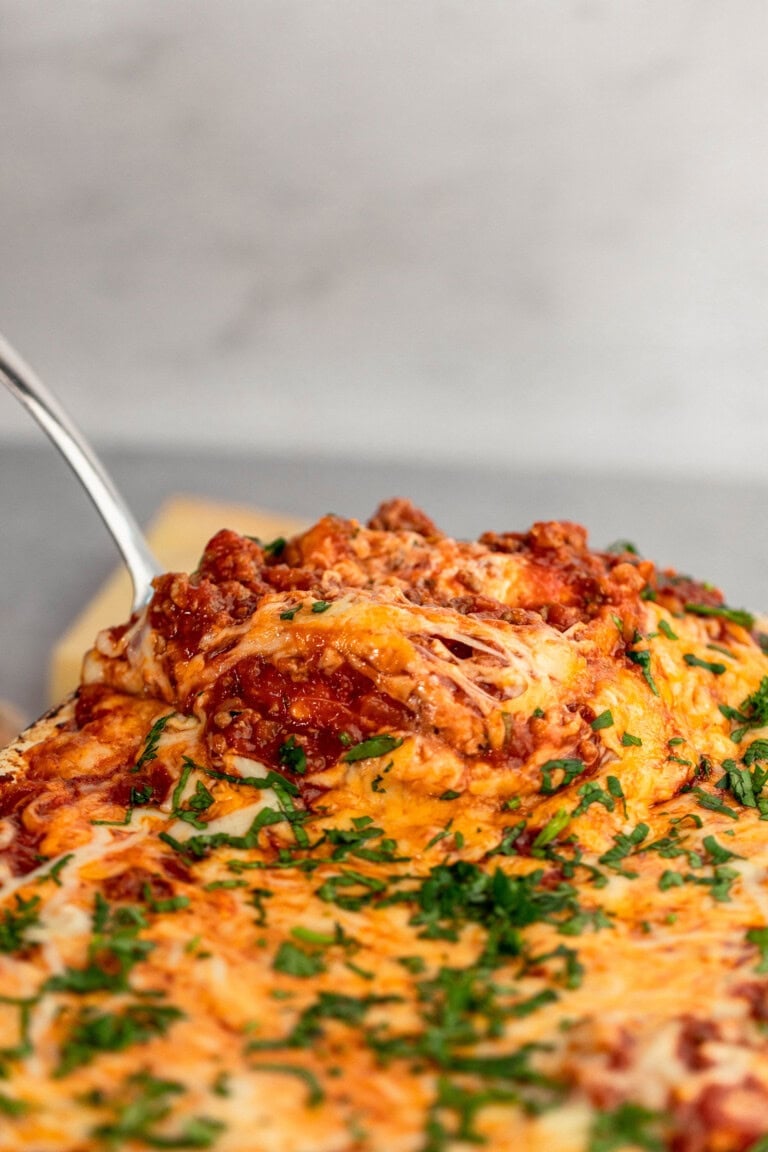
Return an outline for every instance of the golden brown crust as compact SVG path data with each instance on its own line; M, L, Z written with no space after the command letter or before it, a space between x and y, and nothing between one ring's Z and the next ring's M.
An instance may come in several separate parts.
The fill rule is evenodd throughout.
M0 1146L8 1152L93 1152L105 1148L207 1147L234 1152L459 1152L483 1139L494 1152L583 1152L638 1147L687 1152L747 1152L768 1127L766 827L768 664L749 614L728 609L710 588L657 570L631 553L594 553L579 526L557 522L464 544L450 539L402 500L380 508L369 527L331 516L287 544L266 546L223 531L210 542L197 574L162 576L148 612L98 638L76 699L0 759Z

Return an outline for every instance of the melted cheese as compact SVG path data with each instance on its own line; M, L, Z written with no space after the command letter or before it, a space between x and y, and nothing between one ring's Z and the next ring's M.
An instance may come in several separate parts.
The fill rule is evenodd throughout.
M94 1152L108 1148L208 1147L226 1152L462 1152L482 1141L495 1152L568 1152L655 1146L683 1152L742 1152L768 1131L768 996L760 949L768 956L768 845L762 819L761 693L768 693L768 664L747 616L724 609L711 590L657 571L648 562L590 552L579 529L559 523L466 545L443 537L419 514L396 502L379 513L370 528L329 517L274 555L229 532L214 538L195 577L163 576L151 606L126 628L103 632L87 657L79 698L34 728L0 759L0 1145L4 1152Z

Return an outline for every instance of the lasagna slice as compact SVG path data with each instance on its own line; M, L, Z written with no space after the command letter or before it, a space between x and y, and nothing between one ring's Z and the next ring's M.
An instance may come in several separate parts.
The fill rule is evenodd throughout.
M758 622L711 587L659 569L630 550L591 552L583 529L569 523L538 523L528 533L488 533L472 544L450 539L405 501L391 501L367 525L330 516L294 539L265 543L222 531L210 542L195 573L162 576L147 610L96 638L77 693L0 755L0 1148L5 1152L90 1152L176 1148L242 1152L464 1152L479 1145L498 1152L757 1152L768 1147L768 730L768 660Z

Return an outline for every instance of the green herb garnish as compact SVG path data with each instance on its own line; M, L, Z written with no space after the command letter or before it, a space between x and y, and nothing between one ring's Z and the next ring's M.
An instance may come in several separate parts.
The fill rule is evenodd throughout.
M4 910L0 919L0 953L11 954L19 952L30 946L25 937L27 932L39 924L39 910L41 902L37 895L26 900L16 893L15 900L15 908Z
M305 978L311 977L325 971L325 964L321 955L315 952L309 952L287 940L280 944L273 963L273 969L277 972L296 977Z
M724 674L727 670L725 665L719 662L710 662L702 659L691 653L685 653L683 658L685 663L689 666L694 667L698 667L711 672L713 674L718 676Z
M545 795L552 795L568 785L579 775L585 771L585 765L583 761L575 758L550 760L541 765L542 783L540 792ZM557 784L552 783L552 773L562 770L563 776Z
M160 738L167 724L173 717L176 713L172 712L159 718L152 726L146 738L142 753L131 770L132 773L138 773L144 766L157 758L157 750Z
M305 773L307 769L307 758L304 748L297 741L295 735L290 735L286 741L279 746L278 753L278 761L280 765L301 775Z
M741 626L749 630L754 627L755 617L747 611L732 609L725 606L715 606L693 603L685 603L684 610L689 613L701 617L715 617Z
M376 758L386 755L402 745L404 739L385 734L374 736L348 748L341 758L345 762L354 762L371 758Z
M644 678L647 684L654 695L658 696L659 693L651 672L651 655L650 650L641 650L627 651L626 655L629 660L640 667Z

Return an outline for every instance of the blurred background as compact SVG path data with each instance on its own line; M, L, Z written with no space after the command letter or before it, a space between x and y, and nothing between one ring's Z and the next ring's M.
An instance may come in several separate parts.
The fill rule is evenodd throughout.
M197 492L313 517L329 509L365 517L385 495L410 494L454 533L468 535L555 515L583 520L600 546L617 536L635 538L645 554L723 584L731 601L768 606L762 572L768 562L766 419L768 415L768 155L765 148L767 7L759 1L616 0L215 0L0 0L0 329L30 361L96 442L143 520L172 492ZM0 693L37 708L46 646L102 580L115 558L98 522L25 413L5 393L0 396Z

